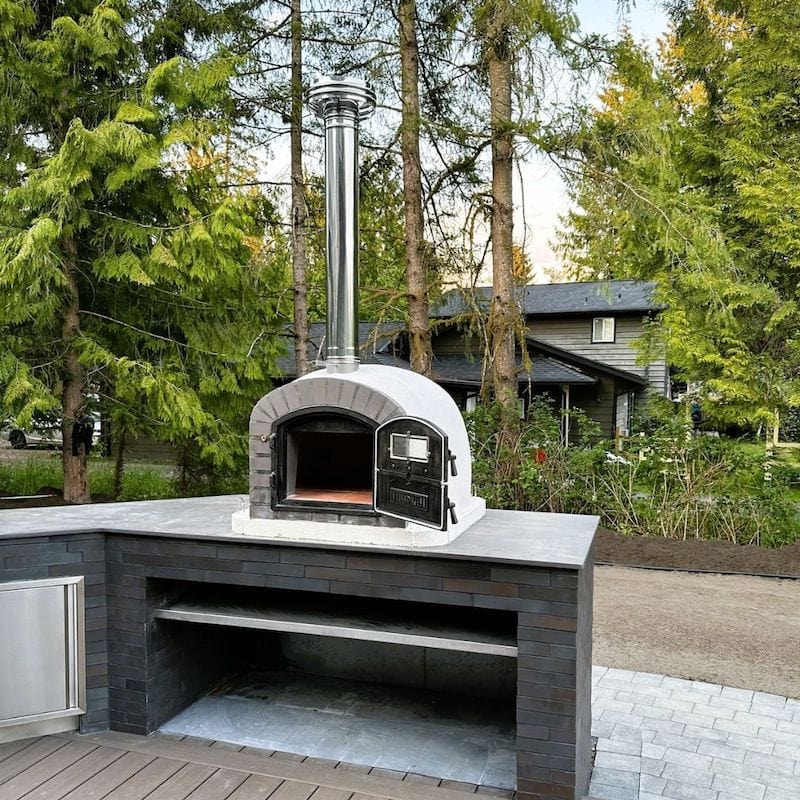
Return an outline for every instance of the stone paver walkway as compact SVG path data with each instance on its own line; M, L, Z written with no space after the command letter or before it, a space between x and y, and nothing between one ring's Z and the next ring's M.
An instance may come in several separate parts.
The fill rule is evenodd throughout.
M598 800L800 800L800 701L769 694L646 673L596 667L593 671L593 734L597 739L597 749L589 796Z

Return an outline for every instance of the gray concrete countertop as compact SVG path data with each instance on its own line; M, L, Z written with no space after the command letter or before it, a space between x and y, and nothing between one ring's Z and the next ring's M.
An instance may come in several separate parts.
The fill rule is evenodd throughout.
M580 568L586 563L599 519L594 516L489 510L484 518L447 545L422 548L404 546L336 544L268 539L255 536L231 533L231 514L247 505L247 497L243 495L56 507L0 511L0 539L98 532L161 536L253 544L263 543L290 547L377 552L573 569Z

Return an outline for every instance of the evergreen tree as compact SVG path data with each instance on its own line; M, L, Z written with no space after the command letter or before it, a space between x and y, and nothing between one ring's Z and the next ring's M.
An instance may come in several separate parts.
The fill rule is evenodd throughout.
M567 38L577 22L569 12L570 3L548 2L521 3L501 0L478 3L474 11L474 22L479 58L478 80L488 85L491 158L491 192L490 213L493 292L486 333L488 368L494 397L502 409L499 441L501 448L510 449L518 439L518 382L515 350L517 338L522 329L521 313L515 294L515 264L513 230L513 176L515 155L515 138L525 137L540 146L541 140L534 136L543 125L540 111L544 104L531 96L533 88L531 77L547 63L568 53ZM512 104L516 95L517 107Z
M614 74L603 96L603 105L582 138L583 163L573 190L580 210L570 216L565 251L582 274L655 279L667 308L650 338L666 345L668 358L688 380L701 380L713 401L706 409L723 420L775 422L775 412L800 403L800 229L797 219L800 206L800 118L796 98L800 69L800 42L794 3L753 0L733 3L700 0L672 4L673 27L655 63L628 39L617 47Z
M408 327L411 368L424 375L431 377L433 356L430 329L425 234L422 191L420 143L419 56L417 33L417 0L399 0L398 11L399 44L401 67L401 148L403 167L406 280L409 297L409 316Z
M233 193L219 187L230 163L219 159L236 109L229 90L236 63L226 52L212 52L212 45L229 23L190 4L133 4L127 0L37 3L0 0L0 78L8 88L0 105L5 189L0 200L0 336L7 345L0 359L1 410L24 420L37 410L59 410L63 418L64 497L69 502L89 501L85 448L72 440L73 428L96 398L127 412L129 420L150 420L168 439L196 441L207 455L228 463L245 442L232 423L267 384L276 350L269 333L274 323L274 304L266 297L275 269L285 269L263 245L263 224L270 211L261 195Z
M291 0L291 114L290 131L292 252L294 309L293 324L296 371L298 376L306 374L311 368L308 359L308 344L309 336L308 317L306 245L308 212L305 195L303 164L302 129L303 107L303 38L301 0Z

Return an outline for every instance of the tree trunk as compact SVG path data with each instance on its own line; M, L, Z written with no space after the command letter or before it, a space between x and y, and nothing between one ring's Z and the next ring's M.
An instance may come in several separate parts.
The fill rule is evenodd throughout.
M120 426L117 442L117 451L115 460L114 473L113 496L115 501L119 501L122 494L125 460L125 450L127 434L126 430L124 426Z
M504 408L504 427L510 435L516 427L518 419L517 402L518 392L515 353L515 334L519 316L514 295L513 224L513 135L511 127L512 87L511 55L507 43L509 37L506 29L501 25L493 31L488 50L488 68L490 84L490 109L492 144L492 198L491 221L493 279L493 299L489 321L491 356L491 375L495 398Z
M290 151L292 233L292 257L294 292L294 332L296 371L298 377L307 373L310 368L308 356L309 327L308 322L306 266L306 232L307 210L304 193L302 154L302 24L300 0L291 0L291 106Z
M74 238L68 237L64 242L65 258L63 268L65 283L65 307L62 334L64 350L62 402L62 428L63 442L62 453L64 488L64 500L69 503L81 504L91 502L88 480L87 453L82 443L73 448L72 434L75 423L81 419L84 411L84 388L85 376L77 351L77 341L80 331L80 298L76 272L77 256L77 244Z
M420 119L418 80L418 48L416 32L416 0L399 0L399 19L401 71L402 114L401 133L401 150L403 165L403 189L404 197L406 274L409 302L409 319L408 323L411 369L428 377L432 375L432 351L429 321L428 280L425 258L424 225L422 202L421 168L419 143Z

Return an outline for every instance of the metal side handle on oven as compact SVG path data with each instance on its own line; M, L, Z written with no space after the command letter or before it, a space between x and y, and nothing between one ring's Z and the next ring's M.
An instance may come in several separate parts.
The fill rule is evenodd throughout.
M455 512L455 503L451 501L448 507L450 518L451 523L455 525L459 522Z
M454 478L458 474L456 466L456 454L449 452L448 456L450 464L451 473Z

